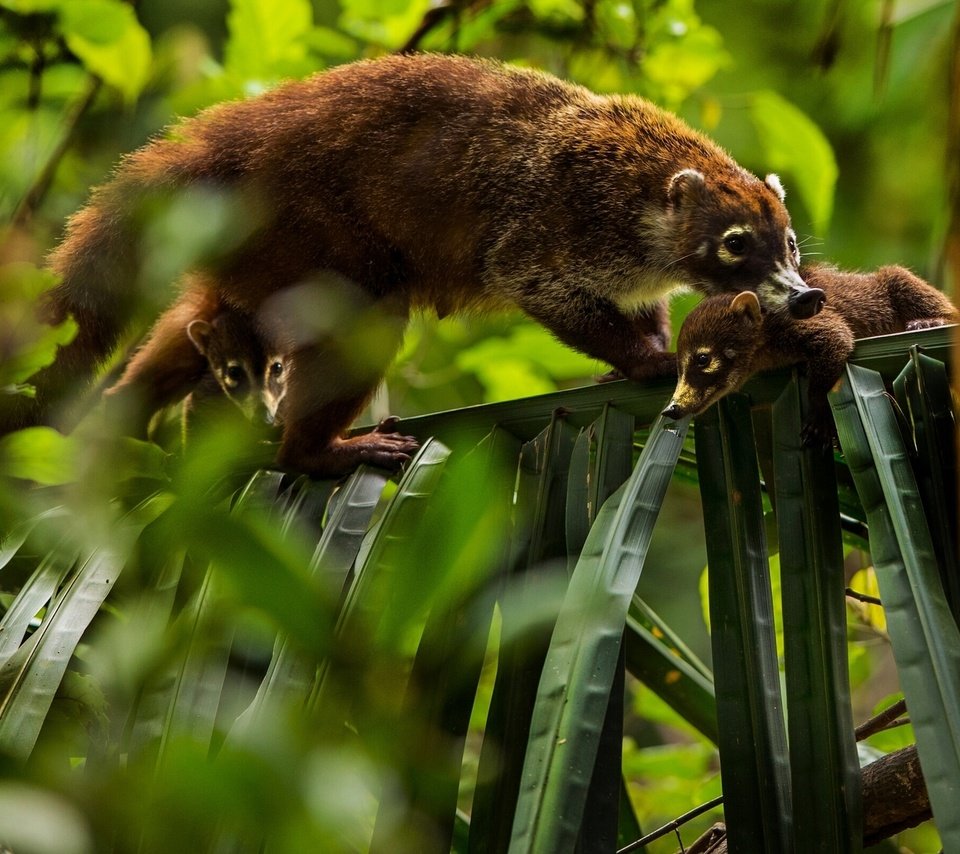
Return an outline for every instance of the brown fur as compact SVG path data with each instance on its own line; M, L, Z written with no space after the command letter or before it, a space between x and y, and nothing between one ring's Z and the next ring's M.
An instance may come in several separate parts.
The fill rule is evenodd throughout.
M153 409L180 397L203 372L204 361L182 333L194 317L210 319L226 306L266 319L284 338L290 371L280 464L320 475L339 474L364 461L394 466L408 457L416 443L380 432L348 440L339 438L372 392L399 344L411 309L432 309L439 313L517 305L565 342L638 380L675 371L674 355L662 352L667 336L662 298L680 285L711 293L751 289L769 309L808 315L817 309L797 271L798 255L776 177L761 181L675 117L636 97L603 97L543 74L460 57L424 55L385 58L346 65L247 101L214 107L125 158L112 181L94 192L89 204L72 218L50 265L64 277L45 308L51 321L73 313L81 328L79 337L39 376L36 409L6 418L7 425L52 417L50 409L115 347L138 303L135 286L144 246L135 221L153 198L188 188L222 190L243 201L248 235L232 253L199 262L176 303L163 315L111 394L139 393ZM316 309L285 298L291 287ZM728 231L743 226L748 233L730 239Z
M283 359L270 344L266 337L249 316L235 310L224 310L210 321L200 318L192 320L184 332L207 362L207 368L199 383L184 400L183 411L184 438L188 436L192 425L197 419L221 414L227 406L240 412L252 423L260 425L273 425L282 419L279 412L286 389Z
M827 304L816 317L798 323L778 314L761 313L759 303L748 294L715 296L702 301L686 318L678 337L678 361L680 377L676 391L664 414L674 418L699 414L719 398L742 387L746 380L758 371L806 362L809 386L810 416L804 432L810 440L825 438L829 425L827 393L840 377L857 338L887 334L957 322L960 315L943 293L900 266L886 266L873 273L844 272L828 265L814 265L801 269L806 282L826 292Z

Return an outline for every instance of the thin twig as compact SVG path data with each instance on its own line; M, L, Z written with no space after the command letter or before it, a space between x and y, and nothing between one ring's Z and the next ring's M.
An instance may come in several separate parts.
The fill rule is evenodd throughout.
M435 0L425 13L419 25L407 41L397 52L401 54L413 53L418 50L421 42L429 33L443 22L451 13L456 11L457 4L455 0Z
M849 597L857 600L866 604L882 606L882 603L881 599L869 595L855 590L849 587L845 588L845 595Z
M861 741L878 732L906 722L899 720L906 711L906 704L905 699L900 699L889 707L873 717L856 727L855 732L856 741Z
M723 803L723 796L719 797L700 805L654 831L618 850L616 854L627 854L659 838L672 832L688 821L706 812L719 806Z
M67 117L65 131L42 169L18 205L11 219L11 224L15 227L23 227L27 226L51 187L60 163L69 149L80 120L93 103L102 83L98 77L91 75L87 91L75 104Z

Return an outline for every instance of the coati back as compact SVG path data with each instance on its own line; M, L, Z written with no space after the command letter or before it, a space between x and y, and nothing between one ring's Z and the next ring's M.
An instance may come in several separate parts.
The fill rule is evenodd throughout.
M687 316L678 335L678 365L680 376L674 395L663 414L673 418L699 414L725 394L740 389L749 377L759 371L805 361L809 383L810 417L804 431L809 440L825 439L830 421L826 395L840 377L857 338L894 333L957 322L960 315L943 293L900 266L888 266L871 273L843 272L829 265L814 265L801 269L806 282L826 293L826 305L816 317L797 323L780 314L763 313L754 293L714 296L702 301Z
M397 467L417 447L414 439L382 432L343 440L342 433L368 400L399 345L411 309L457 312L516 305L569 345L607 363L634 381L676 372L675 357L664 351L663 296L681 286L709 294L751 289L768 310L807 318L817 311L820 297L800 278L796 243L777 176L757 179L709 140L638 96L601 96L541 73L460 57L416 54L356 62L244 101L211 108L125 158L114 175L72 219L49 264L63 278L43 308L50 323L72 313L80 331L51 366L34 377L38 398L4 417L0 430L55 417L57 404L115 347L141 300L136 291L144 242L136 221L152 199L187 191L225 193L246 205L242 219L253 232L221 257L199 261L177 301L163 314L111 393L114 397L138 394L153 410L182 397L203 371L203 357L181 333L190 319L211 319L225 306L268 320L290 362L279 465L323 476L340 475L362 462Z
M210 320L196 319L188 324L185 333L207 363L207 369L200 381L184 401L183 419L185 437L195 419L224 411L224 405L232 405L254 424L273 425L280 420L278 413L286 392L286 382L283 357L270 346L262 332L246 314L226 309Z

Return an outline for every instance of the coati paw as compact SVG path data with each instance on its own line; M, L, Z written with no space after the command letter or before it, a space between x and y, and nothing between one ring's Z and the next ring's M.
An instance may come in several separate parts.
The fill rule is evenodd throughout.
M636 364L628 374L616 368L612 368L606 373L595 378L598 383L604 383L624 379L630 379L636 382L643 382L667 378L676 378L678 374L677 359L676 353L670 352L652 351L637 359Z
M612 369L604 374L595 377L595 381L601 384L625 379L625 376L621 372L616 369Z
M905 328L908 331L913 331L930 328L933 328L945 325L948 322L943 318L923 318L910 321L906 323Z
M299 443L293 442L281 447L276 464L284 469L308 474L317 478L338 478L350 473L360 465L364 464L395 471L409 461L419 447L419 442L415 437L401 434L394 429L400 420L392 417L382 420L372 432L348 438L336 438L321 450L314 450Z
M832 448L836 437L836 428L832 420L829 416L825 418L811 419L804 424L801 430L801 443L804 448L823 449Z
M415 437L401 434L396 429L400 419L395 416L387 416L370 433L348 439L342 440L339 447L341 451L346 451L349 445L350 452L357 454L358 462L394 470L400 467L411 459L412 454L418 450L419 442Z

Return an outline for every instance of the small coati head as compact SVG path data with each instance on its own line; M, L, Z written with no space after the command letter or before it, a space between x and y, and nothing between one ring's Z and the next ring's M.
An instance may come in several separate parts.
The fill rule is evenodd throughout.
M684 270L689 283L707 295L749 290L755 292L764 308L774 311L787 309L794 318L809 318L820 310L825 298L822 290L808 287L799 274L800 253L784 202L785 193L778 177L770 174L763 182L746 172L705 174L695 169L683 169L670 178L667 189L667 218L675 243L676 265Z
M279 409L286 391L285 363L282 357L266 348L264 340L250 318L240 312L229 310L220 313L209 322L198 318L187 326L187 334L196 348L207 360L209 369L226 397L239 407L250 421L271 424L277 423Z
M679 379L671 401L663 411L664 416L675 419L701 413L722 396L741 387L750 376L753 356L762 343L760 305L757 295L750 290L733 295L720 295L706 298L693 309L685 320L678 335L677 352Z

